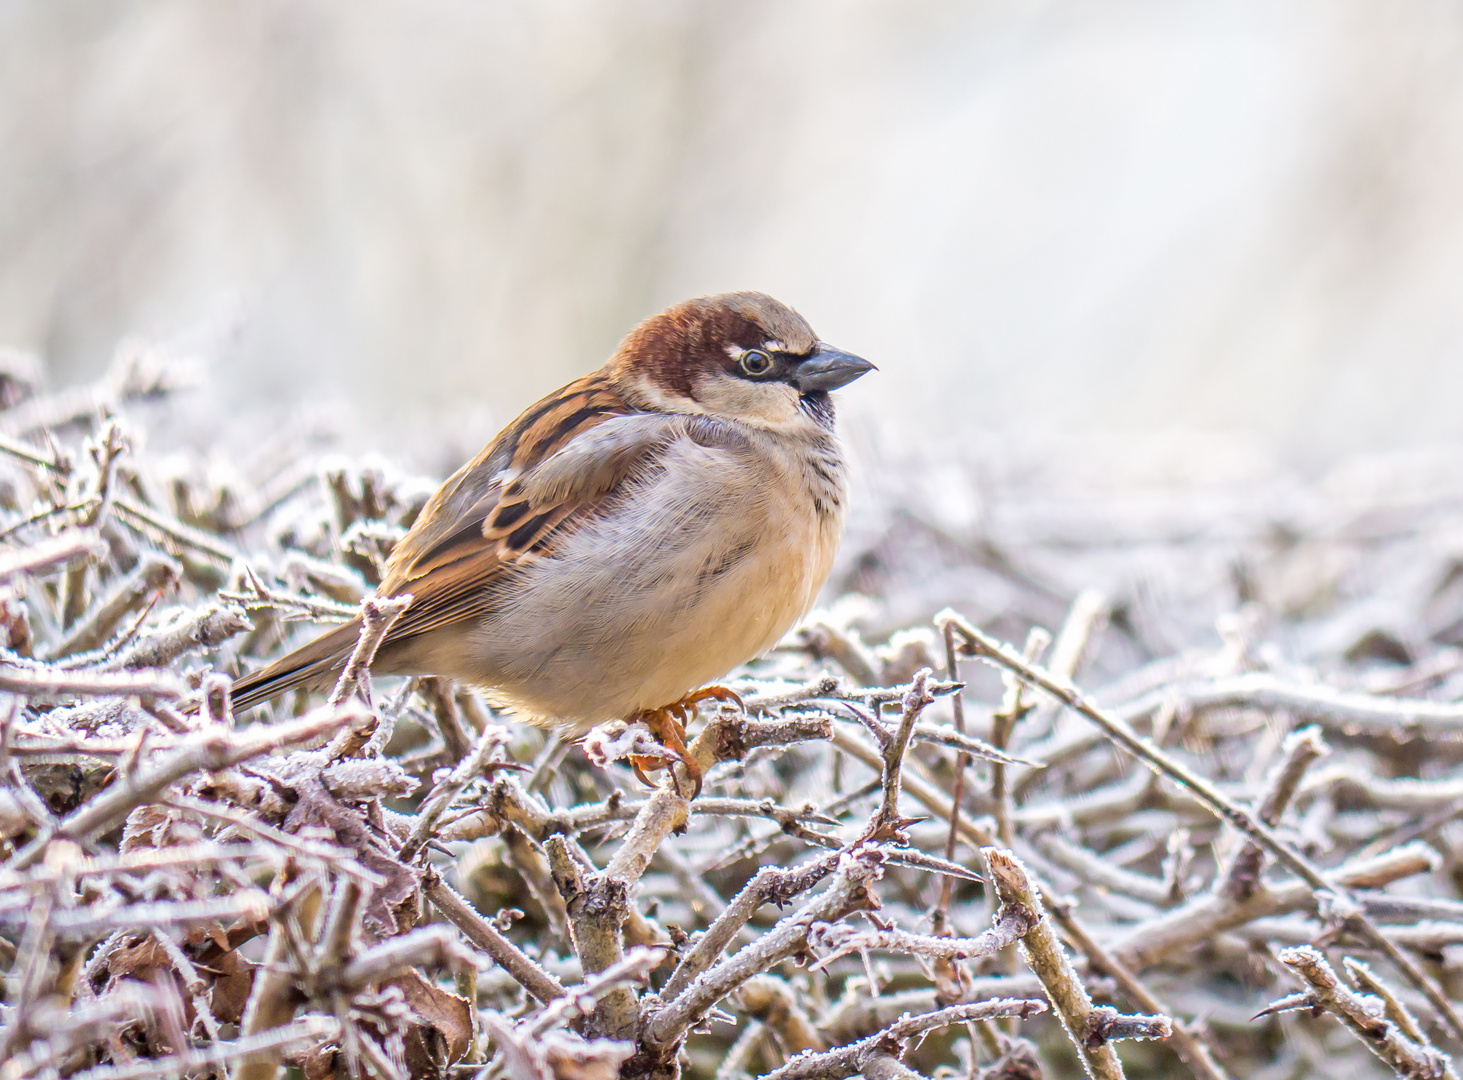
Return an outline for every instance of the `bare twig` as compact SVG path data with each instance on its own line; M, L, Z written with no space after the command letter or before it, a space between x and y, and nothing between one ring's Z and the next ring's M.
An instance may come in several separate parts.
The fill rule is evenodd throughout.
M829 886L754 942L698 976L651 1017L642 1034L642 1044L661 1057L672 1052L686 1031L720 1000L752 977L775 963L806 948L808 931L813 924L835 921L872 903L869 887L882 873L882 860L876 847L857 847L841 856Z
M857 930L845 925L823 927L808 936L814 950L827 950L817 963L822 968L840 957L853 953L880 951L905 953L928 959L969 959L990 956L1008 947L1031 930L1034 916L1028 908L1010 907L996 912L993 928L971 938L921 935L895 929Z
M1431 1047L1413 1042L1385 1015L1382 1003L1378 999L1356 994L1341 983L1319 950L1309 946L1281 950L1278 958L1308 985L1313 1006L1325 1009L1343 1022L1371 1052L1407 1080L1458 1080L1451 1061Z
M770 975L759 975L749 980L739 991L740 1005L747 1015L766 1025L766 1029L777 1041L784 1054L791 1055L807 1051L820 1051L828 1049L826 1041L816 1028L812 1019L799 1001L794 989L784 980Z
M96 605L73 625L63 640L48 654L54 658L65 657L101 647L112 632L125 618L177 583L183 574L176 560L154 553L144 555L136 569L118 584L106 599Z
M1031 999L998 999L990 1001L959 1005L920 1015L905 1017L876 1034L841 1048L823 1053L808 1053L795 1057L782 1067L766 1075L762 1080L840 1080L860 1072L869 1060L908 1039L946 1026L1010 1017L1024 1018L1047 1011L1045 1002Z
M1308 768L1329 751L1316 728L1307 728L1288 735L1284 748L1284 759L1271 776L1264 796L1257 810L1259 818L1268 826L1276 827ZM1256 841L1250 840L1245 843L1216 883L1215 891L1236 901L1244 901L1258 889L1265 851Z
M861 1062L860 1073L866 1080L923 1080L922 1074L916 1072L904 1064L894 1055L875 1052Z
M1070 905L1052 902L1050 906L1051 916L1075 948L1087 958L1090 970L1106 974L1115 980L1122 993L1132 1005L1150 1015L1160 1017L1167 1023L1171 1010L1152 993L1136 974L1124 966L1103 947L1076 916ZM1160 1037L1169 1039L1175 1051L1198 1080L1227 1080L1226 1074L1215 1059L1209 1047L1180 1022L1176 1021Z
M1308 883L1291 881L1261 889L1241 904L1210 893L1128 929L1107 944L1115 956L1126 966L1139 971L1193 945L1213 939L1216 935L1263 917L1315 907L1314 891ZM1440 864L1437 853L1422 843L1413 843L1375 857L1348 861L1332 872L1337 884L1352 889L1379 888L1390 882L1429 872Z
M401 594L393 597L368 599L361 606L362 628L356 645L328 699L331 704L340 704L363 688L366 701L370 700L368 672L377 650L395 620L406 611L412 600L411 594Z
M307 882L305 887L293 895L292 902L281 905L273 915L260 970L254 979L240 1026L240 1034L245 1038L256 1037L288 1025L300 1004L292 990L296 975L291 959L292 950L291 920L308 934L321 900L320 889L314 882ZM275 1075L278 1056L278 1045L248 1054L235 1072L235 1080L270 1080ZM276 891L285 883L282 876L276 878Z
M491 725L480 735L474 751L462 760L447 779L430 793L419 811L411 833L402 845L399 855L402 862L409 864L415 860L429 841L443 813L471 782L482 774L490 756L497 752L508 739L508 731L497 725Z
M1007 674L1002 703L992 716L992 739L997 748L1004 751L1008 745L1015 726L1032 708L1024 697L1025 683ZM1014 834L1012 825L1013 805L1007 782L1006 766L1010 761L995 761L991 770L991 796L994 806L997 831L1003 843L1008 845L1013 842ZM1023 655L1029 662L1036 663L1050 641L1049 633L1034 627L1028 634ZM960 621L946 617L945 624L948 632L953 635L959 631ZM1072 663L1080 654L1080 649L1073 652Z
M1125 704L1120 711L1129 723L1157 711L1167 701L1178 700L1193 710L1247 706L1270 710L1283 710L1328 729L1350 734L1363 733L1391 739L1444 738L1463 732L1463 705L1422 699L1392 698L1340 690L1322 685L1301 685L1268 673L1254 672L1223 679L1177 684Z
M1382 1001L1387 1019L1394 1023L1404 1036L1423 1047L1431 1048L1431 1042L1416 1019L1402 1002L1396 992L1364 963L1351 957L1343 957L1343 964L1354 985L1364 993L1370 994Z
M37 837L5 863L3 869L22 870L38 861L53 838L81 839L120 823L133 809L155 799L172 784L197 772L220 770L276 749L307 742L359 719L359 711L350 707L326 706L297 721L251 729L238 735L218 730L206 730L191 739L189 745L171 753L165 760L145 771L124 779L74 812L60 823L54 835Z
M243 612L231 605L210 604L198 610L178 612L175 617L155 630L140 636L132 645L110 662L109 667L132 669L165 667L191 650L215 647L250 628L251 624Z
M882 741L882 795L881 802L866 832L866 838L872 840L891 840L901 844L908 843L904 830L910 822L900 816L898 805L905 754L916 723L923 709L935 699L928 689L930 669L922 669L915 676L902 701L901 721L896 732L890 735L875 721L864 725ZM862 714L854 713L862 720Z
M1040 898L1032 887L1020 862L1008 852L989 846L981 851L993 885L1004 907L1028 911L1031 928L1021 939L1023 957L1042 983L1048 998L1075 1048L1087 1073L1096 1080L1121 1080L1124 1074L1120 1063L1107 1038L1102 1037L1092 1001L1045 917Z
M629 882L605 873L587 872L574 857L563 837L549 838L547 849L554 881L566 904L574 949L586 974L601 973L625 961L620 931L629 915ZM633 991L622 985L610 991L599 1000L586 1026L586 1035L621 1040L634 1038L638 1020L637 1003Z
M710 967L761 907L770 901L782 907L793 898L814 887L838 868L839 856L822 856L799 868L762 867L736 896L686 954L665 985L661 995L668 1001L676 999L688 985Z
M540 1002L548 1003L567 993L562 983L543 969L472 908L467 901L438 878L429 874L424 885L424 891L435 907L462 931L469 941L488 955Z
M184 689L175 679L167 676L88 671L74 671L42 666L24 667L13 665L0 666L0 690L26 696L46 696L68 694L82 694L94 697L130 697L175 698L182 696Z
M0 581L22 574L39 574L58 567L65 567L82 560L94 560L106 554L108 549L99 532L93 528L82 528L67 531L49 539L12 551L0 553Z

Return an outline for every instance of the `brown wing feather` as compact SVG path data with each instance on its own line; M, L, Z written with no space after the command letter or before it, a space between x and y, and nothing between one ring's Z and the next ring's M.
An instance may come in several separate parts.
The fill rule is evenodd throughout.
M583 453L560 462L549 460L577 438L633 410L601 371L573 382L526 411L435 493L410 531L396 546L377 595L413 594L413 603L392 627L382 646L480 615L489 603L489 588L496 577L545 550L559 527L574 517L587 514L657 446L666 443L681 419L662 413L663 425L650 424L643 433L615 432L623 437L609 445L586 445ZM341 667L355 640L355 633L339 628L239 681L234 694L239 707L247 707L296 685L317 684Z
M467 556L480 557L485 541L511 541L500 548L503 558L510 562L533 545L540 535L522 532L528 507L512 480L557 451L580 432L609 417L631 411L602 372L595 372L571 383L526 411L444 484L426 506L413 527L394 549L381 590L387 595L402 591L406 584Z
M540 551L560 524L588 507L572 498L547 505L523 478L581 434L631 410L601 371L581 378L528 410L441 488L394 551L380 593L387 596L409 591L415 600L390 631L387 643L471 617L483 610L487 586L506 569L520 564ZM469 503L463 494L479 497Z

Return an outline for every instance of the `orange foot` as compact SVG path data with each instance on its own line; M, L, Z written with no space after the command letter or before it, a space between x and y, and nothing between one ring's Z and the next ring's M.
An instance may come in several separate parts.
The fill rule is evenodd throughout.
M676 702L660 708L643 711L631 719L644 723L659 742L670 750L674 758L632 756L629 761L637 777L648 786L653 786L646 773L670 767L673 760L679 761L684 767L694 786L692 799L701 794L703 771L685 746L686 726L695 713L695 707L700 701L715 700L733 703L739 708L745 707L738 695L730 689L720 686L709 686L691 693Z

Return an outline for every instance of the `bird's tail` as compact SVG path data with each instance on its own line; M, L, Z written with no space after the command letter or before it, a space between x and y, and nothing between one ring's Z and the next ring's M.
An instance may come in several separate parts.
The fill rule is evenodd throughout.
M260 669L243 677L234 684L231 696L233 709L243 711L291 689L301 687L322 688L334 681L344 667L360 635L362 621L358 617L326 632L309 643Z

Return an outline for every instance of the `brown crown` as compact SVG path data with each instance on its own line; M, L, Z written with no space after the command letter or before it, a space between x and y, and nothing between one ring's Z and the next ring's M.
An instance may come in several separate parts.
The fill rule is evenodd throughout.
M787 351L799 355L810 353L818 341L810 326L797 312L768 295L757 292L735 292L683 301L645 320L625 337L609 364L623 374L644 374L662 390L694 399L694 383L698 374L730 370L734 362L726 347L760 348L770 341L780 342Z

